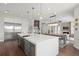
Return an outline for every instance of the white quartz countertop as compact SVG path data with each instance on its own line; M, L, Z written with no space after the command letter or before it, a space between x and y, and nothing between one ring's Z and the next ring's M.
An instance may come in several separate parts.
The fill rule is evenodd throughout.
M60 38L55 36L51 36L40 34L32 34L28 37L25 37L23 38L34 44L37 44L46 40L52 39L56 39ZM21 35L20 33L20 36L23 36L23 34Z

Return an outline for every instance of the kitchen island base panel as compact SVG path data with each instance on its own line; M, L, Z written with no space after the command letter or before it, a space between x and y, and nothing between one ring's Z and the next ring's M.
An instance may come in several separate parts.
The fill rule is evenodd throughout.
M26 55L27 53L27 56L56 56L59 52L59 38L54 36L43 35L39 34L41 35L36 34L38 35L33 35L29 37L26 37L18 36L18 44L24 51Z
M55 39L49 39L39 43L39 44L36 45L36 54L35 52L36 56L56 56L59 52L59 46L58 42L59 42L58 38L53 38Z

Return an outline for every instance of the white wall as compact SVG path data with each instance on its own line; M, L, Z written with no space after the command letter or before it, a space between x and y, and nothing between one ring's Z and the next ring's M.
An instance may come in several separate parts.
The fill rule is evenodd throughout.
M29 20L25 19L23 21L21 18L22 24L22 33L24 34L28 34L29 30Z
M22 23L21 20L21 19L10 17L4 17L4 22L9 22L18 23Z
M3 30L4 32L3 26L3 22L4 20L1 16L0 18L0 41L4 41L4 33Z

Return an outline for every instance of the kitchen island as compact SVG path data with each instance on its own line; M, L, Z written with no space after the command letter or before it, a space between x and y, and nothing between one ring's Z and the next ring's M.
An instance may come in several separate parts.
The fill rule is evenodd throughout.
M31 56L56 56L59 52L59 39L58 38L60 37L52 36L45 35L39 34L31 34L31 35L27 37L23 37L23 34L21 35L22 34L18 35L18 44L24 51L26 55Z

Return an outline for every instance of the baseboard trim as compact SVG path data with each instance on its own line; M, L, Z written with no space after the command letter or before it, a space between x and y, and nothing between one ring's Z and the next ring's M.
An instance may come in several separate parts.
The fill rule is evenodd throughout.
M17 39L5 39L7 40L3 40L6 41L15 41Z

